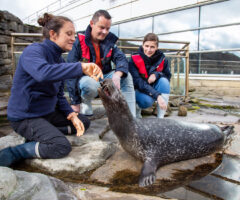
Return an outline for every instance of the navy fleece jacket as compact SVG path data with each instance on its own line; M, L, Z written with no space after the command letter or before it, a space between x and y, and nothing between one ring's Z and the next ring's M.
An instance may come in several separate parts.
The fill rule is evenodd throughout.
M13 81L13 85L11 91L11 95L8 104L7 113L9 121L17 121L29 118L40 117L55 111L56 107L66 115L73 111L64 96L64 84L63 80L71 78L77 78L82 76L82 68L80 62L74 63L65 63L64 59L60 56L64 51L56 44L47 38L43 43L35 43L25 48L19 60Z

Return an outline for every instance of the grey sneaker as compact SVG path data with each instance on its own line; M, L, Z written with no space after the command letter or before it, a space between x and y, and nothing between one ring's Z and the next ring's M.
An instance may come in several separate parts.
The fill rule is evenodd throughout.
M84 100L81 104L80 113L87 116L92 116L93 115L93 111L91 101L88 101Z
M137 103L136 106L136 118L142 118L141 112L142 110L138 105Z

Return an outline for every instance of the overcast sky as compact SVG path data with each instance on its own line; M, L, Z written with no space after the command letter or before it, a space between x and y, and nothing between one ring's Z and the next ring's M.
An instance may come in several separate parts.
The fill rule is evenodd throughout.
M28 16L41 9L45 7L51 3L57 1L55 0L0 0L0 10L6 10L18 17L22 20Z

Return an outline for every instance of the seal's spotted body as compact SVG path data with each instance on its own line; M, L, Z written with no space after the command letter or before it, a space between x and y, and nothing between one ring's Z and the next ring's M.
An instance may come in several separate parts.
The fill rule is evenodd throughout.
M224 135L219 127L209 124L204 124L190 123L169 119L148 118L138 119L133 118L126 102L120 92L114 85L110 79L106 79L102 84L102 87L98 89L99 94L107 113L110 127L119 139L121 145L128 153L144 162L139 181L139 186L146 186L152 184L155 180L155 173L158 167L170 163L204 156L214 152L222 147L224 142Z

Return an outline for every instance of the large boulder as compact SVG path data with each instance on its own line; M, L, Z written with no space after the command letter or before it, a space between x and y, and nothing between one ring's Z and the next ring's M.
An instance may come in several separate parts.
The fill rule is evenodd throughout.
M68 156L64 158L58 159L34 159L26 161L29 166L40 171L48 174L67 178L80 179L82 178L84 173L88 172L97 168L104 164L109 157L115 152L115 144L97 140L99 141L92 141L88 143L81 146L73 146L72 150Z
M36 173L30 173L22 171L13 170L9 168L4 167L0 167L0 199L17 200L22 199L37 200L41 199L48 200L58 200L60 196L63 196L62 194L64 191L64 195L70 197L66 199L73 199L78 200L75 196L69 189L67 190L67 186L63 187L65 184L60 181L57 182L55 179L51 179L47 176L42 174Z
M7 199L14 190L17 184L17 179L16 175L12 172L14 171L6 167L0 167L0 199Z

